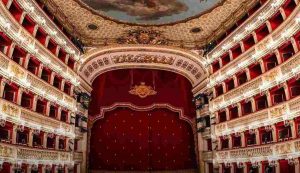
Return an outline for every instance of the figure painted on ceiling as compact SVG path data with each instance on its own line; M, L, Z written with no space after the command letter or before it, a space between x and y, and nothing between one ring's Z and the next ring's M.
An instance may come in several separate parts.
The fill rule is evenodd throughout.
M188 10L188 6L184 3L181 2L177 0L83 0L83 1L91 6L95 9L103 11L112 11L110 10L124 12L128 15L131 16L135 16L139 18L141 20L154 20L164 16L170 16L174 14L178 14Z

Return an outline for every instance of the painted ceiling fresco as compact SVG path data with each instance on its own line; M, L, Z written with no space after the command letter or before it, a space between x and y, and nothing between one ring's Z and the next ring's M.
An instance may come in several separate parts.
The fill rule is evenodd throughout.
M83 5L91 9L95 12L103 16L119 22L138 24L149 25L158 25L171 23L175 23L179 21L185 20L193 17L198 16L221 4L222 0L80 0Z

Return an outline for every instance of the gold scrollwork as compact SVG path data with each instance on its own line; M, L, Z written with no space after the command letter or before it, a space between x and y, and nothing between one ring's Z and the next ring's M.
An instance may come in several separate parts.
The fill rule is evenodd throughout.
M135 85L129 92L130 94L139 96L141 98L146 98L147 96L156 95L157 93L153 88L153 87L145 85L144 81L143 83L142 81L140 85Z

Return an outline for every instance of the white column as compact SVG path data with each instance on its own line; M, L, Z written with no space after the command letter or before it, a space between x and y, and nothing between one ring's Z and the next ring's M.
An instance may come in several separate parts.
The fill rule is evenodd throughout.
M43 64L40 64L39 68L38 69L37 75L40 79L41 78L43 69L44 68Z
M58 165L54 165L54 173L58 173Z
M45 132L43 136L43 148L47 148L47 138L48 134ZM45 167L44 164L43 166Z
M31 173L31 166L33 166L28 164L27 167L27 173Z
M221 150L221 140L219 136L217 139L218 146L218 150Z
M34 111L36 111L37 104L38 96L36 95L35 94L33 98L32 109Z
M276 166L275 167L276 173L280 173L280 165L278 160L276 160Z
M70 140L70 139L66 137L65 142L65 150L68 151L69 151L69 150L70 142L69 144Z
M20 87L18 91L17 96L16 103L19 105L21 105L21 101L23 92L23 88Z
M252 112L256 112L256 106L254 98L252 97L250 100L251 105L252 109Z
M260 137L259 130L257 129L255 129L256 145L260 145L261 141L260 143Z
M300 169L298 161L294 166L295 170L295 173L300 173L300 170L298 169ZM294 159L297 160L298 160L298 158Z
M234 165L231 164L230 171L232 173L234 173Z
M247 81L251 80L250 71L248 67L245 69L245 70L247 78Z
M27 70L30 57L30 54L27 54L24 60L24 65L23 63L24 67L25 68L26 68Z
M275 125L271 125L272 129L272 134L273 142L277 142L276 131L276 126Z
M288 87L287 82L285 82L283 83L283 87L286 97L286 99L289 100L290 99L290 95Z
M74 94L74 86L75 85L71 84L70 91L70 96L73 96Z
M245 147L246 146L245 141L245 136L244 132L241 132L241 147Z
M64 170L65 172L63 173L69 173L69 170L67 165L64 166Z
M230 135L228 135L228 145L229 149L232 149L233 145L233 141L232 138L234 138Z
M33 129L30 129L29 132L29 137L28 146L32 147L33 145Z
M52 85L53 85L54 79L54 78L56 74L55 72L52 72L50 78L49 82L50 81L49 83Z
M219 173L223 173L223 169L222 171L223 167L222 164L219 164Z
M59 136L55 136L55 149L58 150L59 150Z
M41 168L42 172L40 173L45 173L46 172L45 168L46 169L45 165L42 165Z
M262 70L262 73L265 73L266 72L266 68L265 68L263 60L260 60L259 63Z
M46 103L46 111L45 111L47 116L49 116L50 110L50 105L51 105L49 101Z
M242 110L241 103L237 103L238 113L238 117L241 117L242 115Z
M63 108L59 107L58 106L56 119L61 120L61 113L62 109Z
M226 120L229 121L230 119L230 114L229 116L230 112L229 114L229 108L227 108L229 107L225 108L226 116Z
M4 88L6 84L6 83L2 78L0 88L0 97L2 98L3 97L4 89Z
M263 173L262 168L262 162L260 162L258 163L259 167L258 165L258 171L259 173Z
M209 173L209 165L206 161L205 164L205 173Z
M272 101L271 96L269 91L266 91L267 102L269 107L272 105Z
M10 167L10 173L15 173L14 168L14 166L12 164Z
M64 91L65 81L65 79L62 79L61 83L61 87L60 90L63 91Z
M244 163L243 173L247 173L247 165L248 164Z
M297 137L295 124L294 120L290 120L290 122L291 126L290 124L292 136L293 139Z
M71 123L71 119L72 115L71 111L68 111L67 116L67 123Z
M17 140L16 141L17 135L17 125L13 125L12 139L12 144L16 144Z

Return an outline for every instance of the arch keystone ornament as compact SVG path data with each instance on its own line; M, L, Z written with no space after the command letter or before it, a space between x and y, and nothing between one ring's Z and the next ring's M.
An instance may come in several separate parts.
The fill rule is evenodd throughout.
M119 46L109 47L98 49L93 49L86 54L82 63L79 69L79 74L90 84L92 84L95 78L100 75L106 72L121 69L148 69L163 70L173 72L181 75L185 77L189 80L193 87L195 87L205 80L208 75L208 73L205 67L205 58L193 52L175 48L171 48L166 46L161 46L129 45L127 46Z

